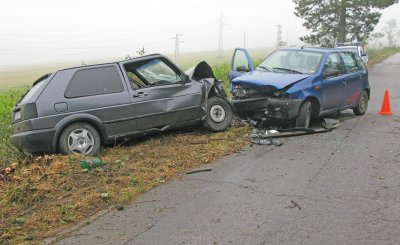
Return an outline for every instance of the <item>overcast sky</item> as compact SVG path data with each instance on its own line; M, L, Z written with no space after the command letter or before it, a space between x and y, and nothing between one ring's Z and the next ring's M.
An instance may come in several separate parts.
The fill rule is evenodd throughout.
M277 24L282 25L283 31L282 38L292 44L300 45L299 36L307 33L301 24L302 20L293 15L294 5L291 0L255 0L251 1L221 0L198 0L194 1L170 0L147 0L143 1L123 0L3 0L0 9L0 70L13 66L71 61L73 62L110 57L124 58L127 54L135 55L135 51L140 49L144 46L147 53L157 52L166 54L173 53L175 46L173 36L177 33L183 34L180 48L181 52L216 50L218 46L218 33L219 29L218 20L223 12L225 25L224 30L224 49L230 49L243 45L243 33L246 32L246 46L249 48L274 46L276 41ZM375 30L380 31L386 21L390 19L396 19L400 27L400 5L397 4L385 10L380 23Z

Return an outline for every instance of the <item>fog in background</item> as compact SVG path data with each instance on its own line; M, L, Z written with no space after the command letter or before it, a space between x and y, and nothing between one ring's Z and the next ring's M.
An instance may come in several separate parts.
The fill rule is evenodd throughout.
M224 17L224 49L231 49L244 46L244 31L246 35L246 47L250 48L275 46L277 35L277 24L282 25L282 38L290 45L302 45L298 38L308 32L302 26L302 20L293 15L294 5L291 0L260 0L248 1L214 0L189 1L175 0L149 0L143 1L121 0L110 1L100 0L35 0L16 0L12 1L2 1L0 12L0 70L5 70L17 66L36 65L54 63L88 61L98 59L105 60L113 58L122 59L128 54L135 57L136 51L144 47L147 53L155 53L172 54L175 49L174 37L176 33L183 34L180 49L181 54L187 52L218 50L219 19L222 13ZM400 5L397 4L383 11L383 15L380 22L374 31L380 31L388 19L396 19L400 27Z

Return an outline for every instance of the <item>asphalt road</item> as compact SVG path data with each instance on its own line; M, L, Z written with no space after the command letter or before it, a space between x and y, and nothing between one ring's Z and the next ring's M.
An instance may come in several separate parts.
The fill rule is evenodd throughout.
M154 189L140 197L130 206L121 211L112 211L71 234L69 238L62 240L58 244L400 244L400 149L399 145L400 127L400 53L373 68L370 72L370 80L372 91L368 114L357 118L350 110L342 113L339 128L329 133L289 138L284 139L284 145L280 147L272 146L250 146L238 154L226 157L203 168L212 168L213 172L204 172L191 175L183 175L167 184ZM376 114L380 109L385 88L390 91L393 116L381 116Z

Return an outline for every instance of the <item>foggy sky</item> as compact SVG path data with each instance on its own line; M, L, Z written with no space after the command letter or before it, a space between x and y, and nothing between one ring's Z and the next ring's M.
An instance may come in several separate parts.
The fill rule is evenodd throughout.
M298 38L308 32L301 26L302 20L293 15L294 5L291 0L256 0L252 1L214 0L189 1L175 0L148 0L144 1L124 0L19 0L3 1L0 11L0 70L7 69L12 66L33 65L44 63L61 63L67 61L78 62L92 59L110 57L124 57L128 54L135 55L136 51L144 47L147 53L160 53L169 54L174 52L175 44L173 38L176 33L183 34L180 52L186 52L216 50L218 46L219 17L223 14L225 23L224 28L224 49L230 49L243 46L243 35L246 31L246 47L250 48L275 46L276 40L277 24L282 25L283 31L282 35L283 39L293 45L302 45ZM397 4L385 10L380 22L374 31L380 31L388 19L396 19L400 28L400 5Z

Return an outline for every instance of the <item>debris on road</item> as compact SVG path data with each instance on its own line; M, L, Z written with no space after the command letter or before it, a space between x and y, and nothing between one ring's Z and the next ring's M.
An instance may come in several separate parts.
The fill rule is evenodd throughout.
M208 172L213 170L211 169L199 169L201 170L197 170L186 172L187 175L192 174L203 172Z
M294 201L292 199L291 202L294 206L295 207L297 207L300 211L302 209L300 205Z
M339 119L323 118L321 122L319 128L318 126L314 126L310 128L282 128L278 130L272 129L267 129L260 127L254 128L251 135L252 143L260 145L273 145L280 146L284 143L273 138L289 137L292 136L298 136L306 134L310 134L323 133L331 131L339 126ZM252 126L255 123L251 121L249 122Z

